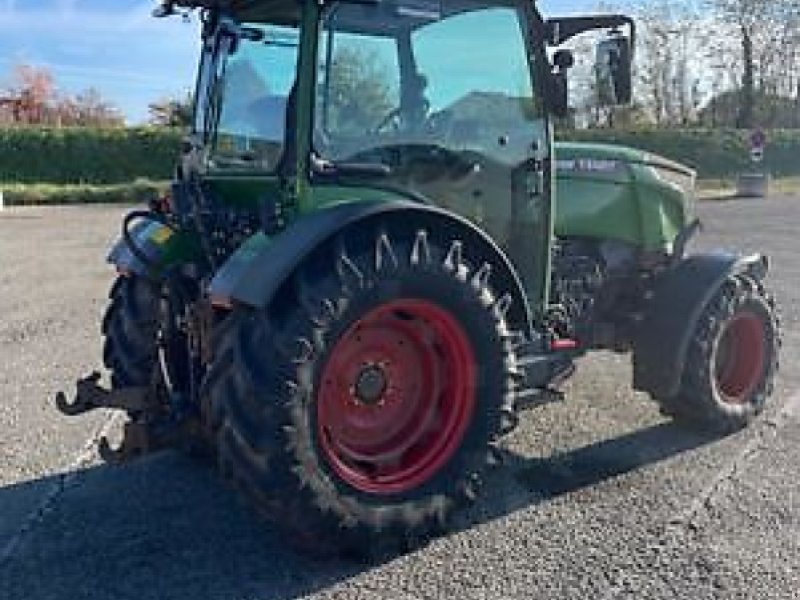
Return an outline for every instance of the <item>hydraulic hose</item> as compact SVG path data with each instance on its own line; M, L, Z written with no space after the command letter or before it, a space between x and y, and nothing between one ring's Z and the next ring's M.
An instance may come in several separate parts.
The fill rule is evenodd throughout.
M195 225L198 231L201 244L212 271L216 271L218 267L213 248L211 247L209 235L203 219L202 209L205 205L205 195L199 180L196 175L190 176L190 184L193 186L196 197L194 202L192 202L192 215L194 219Z

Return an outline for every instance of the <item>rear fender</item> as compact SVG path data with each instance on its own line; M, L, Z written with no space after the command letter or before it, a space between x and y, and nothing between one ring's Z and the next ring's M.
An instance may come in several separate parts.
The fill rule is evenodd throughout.
M340 204L319 211L296 222L285 231L270 239L261 233L254 236L239 249L220 269L211 283L209 293L215 303L228 306L234 302L257 308L265 308L295 270L313 251L348 229L363 226L371 227L391 219L405 227L412 226L463 241L470 254L471 260L489 263L492 267L492 277L495 287L511 294L513 300L508 316L510 324L517 330L530 333L532 325L527 298L517 273L503 251L482 231L465 219L436 207L400 200L383 202L356 202Z
M648 301L644 318L639 327L634 344L634 389L648 393L657 398L672 398L678 393L691 338L703 312L729 277L746 274L759 282L766 276L768 269L768 259L762 255L743 256L719 252L689 256L679 262L659 277L653 290L653 296Z

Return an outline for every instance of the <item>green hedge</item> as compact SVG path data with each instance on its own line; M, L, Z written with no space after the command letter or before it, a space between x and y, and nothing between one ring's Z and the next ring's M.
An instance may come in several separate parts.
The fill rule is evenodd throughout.
M181 133L175 130L148 128L117 129L16 127L0 129L0 183L101 184L111 184L129 182L137 178L160 180L169 179L173 172L180 145Z
M96 185L79 184L74 185L36 184L26 184L0 185L5 206L81 204L101 204L118 203L143 205L165 193L170 185L165 182L156 182L145 180L137 180L126 184Z
M559 131L556 136L562 140L614 143L639 148L662 155L695 168L701 178L723 178L732 176L752 168L749 151L749 132L734 130L704 130L700 129L686 130L675 129L671 130L643 130L633 131L607 130ZM763 167L774 176L781 177L800 175L800 130L769 131L768 142Z
M178 130L150 128L110 129L20 127L0 129L0 183L100 184L104 185L128 182L138 178L165 180L171 178L182 135ZM750 168L748 132L728 130L674 130L597 130L579 131L561 130L557 132L558 139L617 143L648 150L687 164L697 169L701 178L718 178L729 177ZM777 177L800 175L800 130L770 132L764 167Z

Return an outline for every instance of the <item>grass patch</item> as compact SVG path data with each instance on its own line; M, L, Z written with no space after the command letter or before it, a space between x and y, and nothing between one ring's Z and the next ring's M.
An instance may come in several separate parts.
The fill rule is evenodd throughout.
M716 200L730 198L736 196L736 181L732 178L727 179L703 179L698 181L697 186L697 195L700 200ZM769 185L769 194L800 195L800 176L790 177L772 178Z
M788 177L786 178L777 179L772 181L770 187L771 191L779 193L788 194L800 195L800 177Z
M77 184L73 185L39 184L0 184L6 206L59 205L124 203L125 204L146 204L151 200L164 194L169 188L169 182L154 181L143 179L138 179L130 183L122 184L100 185Z
M718 179L703 179L697 181L697 196L699 200L714 200L731 197L735 195L736 187L734 180Z

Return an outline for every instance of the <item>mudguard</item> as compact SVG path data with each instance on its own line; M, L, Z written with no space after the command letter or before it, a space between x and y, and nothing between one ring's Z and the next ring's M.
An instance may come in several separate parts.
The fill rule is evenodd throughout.
M733 275L747 274L760 282L768 272L768 259L760 255L743 256L719 252L689 256L661 275L657 281L634 343L634 389L648 393L657 398L672 398L678 393L691 337L703 312L727 279Z
M157 277L161 268L167 266L172 262L180 243L178 235L170 228L155 220L141 219L132 226L130 230L131 237L139 250L148 260L150 264L144 264L131 250L123 238L119 239L112 248L107 258L108 262L115 265L120 272L132 273L147 277Z
M526 294L516 271L505 254L488 235L467 220L439 208L403 200L392 201L343 203L319 211L296 222L284 232L272 238L258 233L245 243L220 269L210 284L209 291L212 300L224 304L236 302L257 308L264 308L272 299L280 287L310 253L345 229L374 219L390 217L405 222L409 219L418 219L421 226L452 235L452 239L461 239L470 249L477 249L480 255L473 258L492 264L492 277L498 288L508 292L514 297L508 316L512 326L528 333L532 325Z

